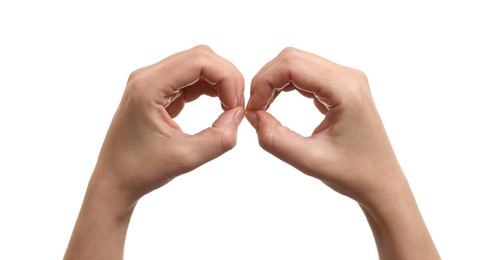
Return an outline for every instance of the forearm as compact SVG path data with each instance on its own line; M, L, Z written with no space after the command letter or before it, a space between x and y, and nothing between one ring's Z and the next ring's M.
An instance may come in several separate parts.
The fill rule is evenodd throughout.
M378 196L374 202L366 205L361 202L360 205L368 221L373 233L377 247L380 259L440 259L440 257L422 217L407 181L403 178L399 183L395 183L396 187L392 189L389 189L390 193Z
M134 207L134 203L129 202L120 196L120 192L112 188L106 186L105 182L99 181L92 178L88 187L84 201L68 246L64 259L107 259L111 260L118 259L123 259L124 246L126 234L129 223Z

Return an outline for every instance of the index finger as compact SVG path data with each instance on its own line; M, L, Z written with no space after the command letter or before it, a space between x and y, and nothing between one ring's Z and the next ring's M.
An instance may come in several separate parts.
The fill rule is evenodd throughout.
M281 91L285 87L291 84L303 91L311 93L322 103L329 107L337 106L341 103L349 88L353 87L356 82L356 73L360 73L359 71L343 66L337 64L311 53L306 52L293 48L286 48L274 59L262 68L252 81L251 88L251 96L246 110L254 110L267 109L276 92Z
M244 88L244 80L242 75L233 64L218 55L206 46L199 46L173 55L153 65L154 67L157 79L156 81L157 89L161 90L158 98L163 105L167 97L186 87L194 84L201 80L205 81L217 90L219 98L226 108L233 108L239 106L244 106L243 96Z

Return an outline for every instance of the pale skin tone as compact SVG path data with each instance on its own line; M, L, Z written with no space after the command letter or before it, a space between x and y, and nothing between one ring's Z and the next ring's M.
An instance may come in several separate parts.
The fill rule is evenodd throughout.
M313 54L288 47L260 70L252 81L250 98L246 107L243 98L244 84L243 77L233 64L219 56L206 46L197 47L175 54L155 64L136 71L131 75L121 102L109 129L95 169L89 183L85 198L65 255L65 259L122 259L127 228L136 204L144 195L166 184L175 177L188 172L221 155L235 146L238 126L245 115L257 132L260 147L308 175L317 178L336 191L356 201L362 209L374 235L380 259L440 259L438 253L420 213L411 190L395 156L373 101L366 77L362 72L336 64ZM325 118L309 137L303 137L285 127L266 110L280 91L295 90L314 99L315 105ZM219 97L224 111L211 127L195 135L184 134L173 119L181 112L185 102L193 101L202 94ZM299 147L304 148L301 154Z

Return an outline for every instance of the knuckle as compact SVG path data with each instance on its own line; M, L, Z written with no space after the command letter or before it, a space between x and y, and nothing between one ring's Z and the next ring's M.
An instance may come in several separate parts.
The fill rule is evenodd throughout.
M189 59L190 59L192 63L196 64L196 66L200 67L204 67L207 63L211 54L211 50L206 46L205 45L201 45L191 49L189 52Z
M286 64L287 66L292 65L298 62L300 57L300 52L298 49L291 47L287 47L279 54L282 63Z
M274 131L271 131L263 130L258 132L258 140L260 147L267 151L270 151L274 146L274 135L275 137Z
M372 99L370 93L370 89L367 77L362 71L356 70L352 70L352 73L347 76L344 81L346 91L346 95L345 99L348 99L348 104L355 108L366 108L368 104L368 100Z
M355 76L356 80L360 82L362 84L368 85L366 84L368 84L368 80L367 76L363 71L359 70L354 70L355 72Z
M369 85L367 77L363 72L359 71L358 70L356 76L354 79L354 85L356 90L358 91L365 92L369 92Z
M212 49L207 45L202 44L198 45L192 48L192 51L201 52L212 52Z
M286 56L297 55L300 51L299 49L292 47L288 46L290 47L286 47L280 52L280 56Z
M239 84L243 86L245 85L245 80L244 76L240 73L238 73L238 78L239 76L238 83Z
M180 145L182 146L178 146L178 149L176 155L173 155L173 156L175 160L173 161L177 162L178 168L183 172L187 172L191 170L195 167L194 164L195 164L194 155L193 151L188 146Z
M262 138L261 135L258 140L259 140L259 146L263 149L267 151L268 151L270 146L268 142L264 139L266 138Z
M242 79L237 75L240 75L234 72L236 71L228 70L224 70L220 72L220 77L222 77L224 79L234 80L232 81L236 83L234 84L240 84L240 83ZM218 82L213 82L216 83L220 83Z
M253 93L253 88L252 86L256 86L258 81L258 75L257 75L253 77L250 84L251 85L251 93Z
M128 93L130 97L135 99L140 97L145 94L145 89L148 84L148 76L144 68L133 71L130 75L127 84L127 93Z
M134 71L130 73L128 80L128 84L137 83L138 79L143 77L144 72L144 68L142 68L140 69L134 70Z
M221 133L220 142L221 147L224 152L227 151L228 151L235 147L237 142L237 136L235 132L230 130L226 130Z
M200 62L204 62L213 52L211 48L209 46L205 45L198 45L190 50L190 54L196 61Z

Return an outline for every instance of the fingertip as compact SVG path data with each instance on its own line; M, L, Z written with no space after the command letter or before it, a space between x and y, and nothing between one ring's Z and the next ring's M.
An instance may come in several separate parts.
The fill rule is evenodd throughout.
M258 122L268 124L266 125L282 126L281 122L277 120L274 116L266 111L262 110L256 110L258 111L253 111L255 112L257 117L258 117Z
M253 98L253 95L251 95L248 100L246 105L245 108L247 111L248 113L248 111L252 111L251 107L250 109L251 106L250 106L252 98Z
M198 148L203 157L203 162L217 157L233 148L237 142L237 128L245 115L245 111L243 107L237 107L225 111L220 115L210 128L205 129L192 137L194 141L200 147Z
M288 160L291 154L296 152L295 150L299 148L299 144L303 142L303 137L297 133L292 131L286 127L285 127L273 116L267 112L262 110L252 112L257 117L256 128L259 144L263 149L278 157L283 160Z
M245 111L243 107L238 107L230 109L229 109L223 112L217 119L214 123L213 126L214 127L220 128L232 126L236 127L239 126L245 115Z
M240 76L240 81L238 84L237 92L236 96L238 97L238 106L246 107L245 106L245 99L244 95L245 89L245 80L242 74L236 69L238 72Z
M238 126L240 125L242 121L245 116L245 110L242 106L238 107L236 112L234 116L235 125Z
M282 125L274 116L267 112L263 110L247 110L246 113L246 117L250 124L257 130L263 129L273 126L282 126Z
M243 88L237 88L235 91L234 96L233 94L225 96L225 93L222 93L222 95L219 95L223 109L227 110L228 109L232 109L238 107L245 107L245 100L243 92Z
M247 111L246 113L246 117L250 124L256 129L257 129L258 125L258 118L255 112L253 111Z
M220 131L220 144L222 149L222 153L234 148L237 142L237 135L238 127L245 116L245 111L243 107L237 107L225 112L230 113L227 116L225 124Z
M240 106L245 107L245 99L243 91L240 96L240 100L239 104Z
M254 111L259 110L264 108L262 107L260 107L258 103L259 103L257 97L255 95L251 95L247 104L246 109L249 111Z

